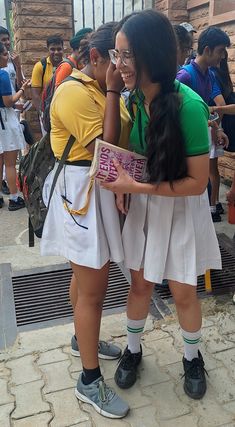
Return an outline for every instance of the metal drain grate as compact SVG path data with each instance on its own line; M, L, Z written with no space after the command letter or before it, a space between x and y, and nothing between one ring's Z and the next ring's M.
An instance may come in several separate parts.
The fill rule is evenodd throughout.
M36 274L13 277L12 281L15 305L16 317L17 326L21 326L66 317L72 317L72 308L69 302L69 286L72 273L71 269L64 269L55 271ZM105 310L112 309L125 306L129 289L129 285L127 280L116 263L111 263L110 268L108 289L103 308Z
M223 235L217 237L220 244L220 248L222 260L222 270L211 270L212 293L210 295L216 295L228 293L235 290L235 253L231 249L231 245L229 248L227 245L227 240L229 239L224 240ZM155 289L159 296L163 299L168 299L172 297L168 286L155 285ZM200 276L198 279L197 293L198 291L199 296L204 297L209 295L205 291L205 283L204 276Z

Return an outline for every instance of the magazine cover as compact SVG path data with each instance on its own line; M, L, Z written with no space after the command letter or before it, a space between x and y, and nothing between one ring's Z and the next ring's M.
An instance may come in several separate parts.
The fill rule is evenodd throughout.
M147 174L146 172L147 160L144 156L113 145L99 139L96 139L95 146L94 156L90 170L90 176L95 176L95 179L101 182L105 181L110 182L117 180L118 175L117 171L113 163L113 158L115 158L127 172L131 177L137 181L146 181Z

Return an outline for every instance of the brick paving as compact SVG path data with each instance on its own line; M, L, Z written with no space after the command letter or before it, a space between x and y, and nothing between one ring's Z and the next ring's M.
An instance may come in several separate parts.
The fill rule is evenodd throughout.
M121 396L128 401L131 409L127 417L121 420L113 420L105 419L95 412L91 406L78 401L73 393L78 375L82 368L80 358L73 357L70 353L70 339L73 332L73 325L69 324L33 331L20 333L13 348L0 352L0 427L110 427L110 421L114 427L235 427L235 318L234 307L227 298L226 310L213 310L206 314L203 321L203 339L201 346L209 375L207 393L201 401L193 401L185 395L182 385L182 344L178 324L173 315L158 322L149 316L142 341L143 351L143 360L140 366L137 384L129 390L118 390ZM102 339L111 339L124 349L126 342L125 313L103 317L101 332ZM113 377L118 361L101 361L102 372L108 384L118 389L114 382Z

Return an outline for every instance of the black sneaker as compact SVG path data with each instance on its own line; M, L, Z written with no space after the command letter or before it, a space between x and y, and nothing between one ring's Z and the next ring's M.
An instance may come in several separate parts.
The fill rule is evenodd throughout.
M221 218L220 213L219 215L217 211L215 212L211 212L212 220L214 223L221 222L222 219Z
M198 351L198 358L195 358L191 361L189 361L183 357L184 374L185 375L181 376L185 378L184 383L184 390L186 394L190 397L194 399L201 399L204 395L207 389L205 373L208 374L204 367L204 362L200 351Z
M4 200L3 197L0 197L0 208L2 208L4 204Z
M2 180L2 191L5 195L9 195L10 193L7 183L5 180Z
M218 215L224 214L224 209L221 203L220 202L216 204L216 213L220 214Z
M125 389L129 388L135 384L137 377L137 368L141 361L142 357L142 348L141 346L141 351L138 353L131 353L127 346L124 352L119 361L119 364L114 377L116 383L120 388Z
M9 200L9 204L8 209L10 211L15 211L21 209L25 207L25 203L23 199L19 196L18 195L17 201L11 200Z

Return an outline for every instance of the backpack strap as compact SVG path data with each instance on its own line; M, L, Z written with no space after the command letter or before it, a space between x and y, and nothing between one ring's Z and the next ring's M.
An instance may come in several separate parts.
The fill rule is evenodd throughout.
M50 192L47 209L49 209L50 202L53 194L58 177L63 167L71 149L74 142L75 142L76 138L72 135L71 135L67 143L61 158L60 160L54 176Z
M61 64L66 63L67 63L71 66L72 70L74 68L78 69L77 68L73 61L72 62L69 58L65 58L61 63Z
M183 69L189 73L191 78L191 87L196 93L197 91L197 83L196 74L193 66L190 62L190 64L182 66L181 70L182 69Z
M34 247L34 230L29 216L28 219L28 233L29 247Z
M41 62L43 68L42 79L42 88L43 86L43 82L46 69L47 65L47 58L45 57L43 58L42 58L40 62Z
M66 161L72 147L72 146L76 139L72 134L69 138L69 139L65 148L54 176L53 180L49 197L47 209L49 209L50 202L53 194L58 177ZM62 83L64 82L74 80L83 83L82 80L75 78L71 76L68 76Z
M72 77L71 75L67 77L63 80L62 84L63 83L69 81L76 81L81 83L84 84L84 81L81 79L79 79L75 77Z

